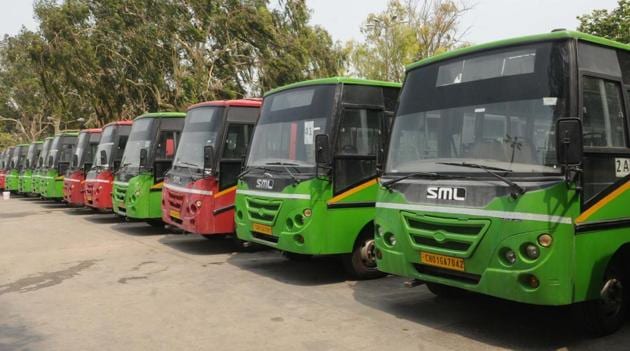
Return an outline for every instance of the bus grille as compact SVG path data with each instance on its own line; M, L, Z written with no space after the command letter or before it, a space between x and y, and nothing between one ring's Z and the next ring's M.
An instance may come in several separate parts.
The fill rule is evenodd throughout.
M170 207L175 208L173 209L181 210L184 200L184 195L172 191L168 189L164 189L163 191L167 191L168 197L166 197L170 200L168 200Z
M418 249L464 258L470 257L490 225L490 221L483 219L469 219L436 217L432 216L410 213L402 213L405 228L411 239L414 246Z
M115 201L120 202L124 202L125 200L127 189L127 187L117 186L114 189L113 197Z
M273 200L249 197L248 196L246 200L247 206L247 210L251 219L270 225L274 225L273 224L280 209L282 202L281 200Z

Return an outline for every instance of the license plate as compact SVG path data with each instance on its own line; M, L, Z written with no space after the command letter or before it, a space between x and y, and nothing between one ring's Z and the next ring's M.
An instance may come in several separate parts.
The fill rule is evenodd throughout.
M124 201L119 201L118 206L118 207L123 209L125 208L125 204Z
M272 235L272 227L267 225L262 224L254 223L252 227L252 230L263 234Z
M421 262L425 264L442 268L450 269L460 271L464 271L464 259L458 258L436 254L431 253L421 252L420 257Z
M177 219L180 219L180 212L176 210L170 210L169 213L170 216Z

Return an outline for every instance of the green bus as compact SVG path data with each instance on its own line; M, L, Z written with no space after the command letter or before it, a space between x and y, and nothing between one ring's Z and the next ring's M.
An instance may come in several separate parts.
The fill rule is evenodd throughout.
M377 185L376 179L377 173L376 154L383 151L401 84L339 77L294 83L266 93L244 170L238 177L235 222L238 239L272 247L282 251L289 259L301 259L314 255L340 255L347 272L359 280L381 276L373 257L373 222Z
M376 255L380 271L425 281L429 290L438 295L454 295L466 290L535 305L570 305L588 330L597 335L612 333L619 328L626 315L630 290L630 213L626 212L630 197L630 150L627 115L630 108L630 46L578 32L556 31L550 33L511 39L460 49L420 61L408 67L393 126L384 172L381 178L376 207Z
M40 180L41 178L40 195L45 199L50 199L59 200L63 199L63 193L64 175L69 166L75 151L79 132L74 131L65 131L56 135L50 145L50 149L45 160L45 167L41 173Z
M42 149L43 143L42 141L37 141L30 144L28 148L26 156L23 162L23 166L21 172L19 176L19 191L20 193L28 195L34 192L33 189L33 172L36 167L38 158L39 158Z
M40 194L44 192L44 186L45 184L42 178L46 172L46 160L47 160L51 145L55 137L46 137L42 145L42 149L36 162L35 167L32 174L33 191L31 192L34 194Z
M29 144L20 144L15 147L12 154L10 162L9 169L6 175L6 190L12 192L19 193L19 176L22 169L24 159L28 150Z
M186 114L178 112L161 112L145 114L135 118L131 130L123 155L120 168L116 173L112 193L112 206L114 213L131 220L141 220L155 226L163 226L161 209L162 201L162 190L165 174L171 167L181 132L183 128ZM95 156L105 158L105 154Z

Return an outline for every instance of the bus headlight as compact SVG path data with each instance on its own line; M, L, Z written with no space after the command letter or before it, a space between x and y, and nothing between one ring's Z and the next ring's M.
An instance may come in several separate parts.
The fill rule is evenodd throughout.
M197 200L196 202L195 200L195 205L197 208L201 208L202 206L202 202L201 200Z
M553 239L551 235L546 233L545 234L541 234L538 238L538 242L540 246L545 247L550 247L552 243Z
M388 232L383 235L383 239L386 244L391 247L395 246L397 241L396 238L396 237L393 233L389 232Z
M503 257L507 263L512 264L513 264L516 262L517 256L516 258L516 254L513 250L509 249L505 249L503 253Z
M533 244L530 243L525 245L524 250L525 255L530 259L534 260L538 258L540 254L540 252L537 246Z

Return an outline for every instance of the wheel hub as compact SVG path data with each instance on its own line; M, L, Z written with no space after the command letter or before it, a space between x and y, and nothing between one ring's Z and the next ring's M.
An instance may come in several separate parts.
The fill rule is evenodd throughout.
M375 253L374 254L375 246L374 241L375 240L372 239L365 241L362 246L360 251L361 259L364 263L367 266L372 267L376 266Z

